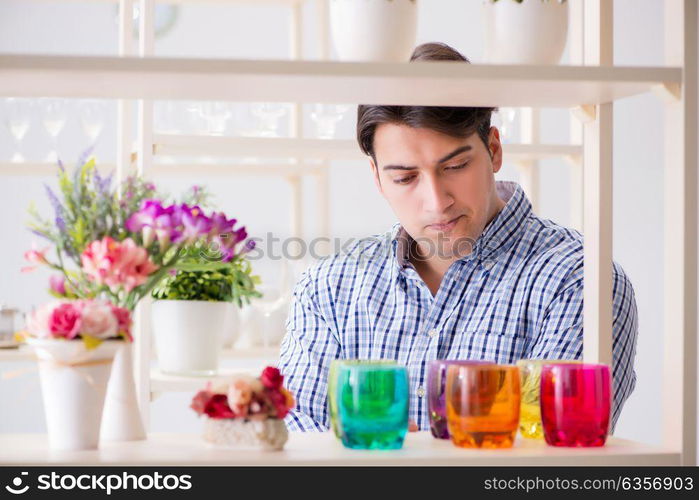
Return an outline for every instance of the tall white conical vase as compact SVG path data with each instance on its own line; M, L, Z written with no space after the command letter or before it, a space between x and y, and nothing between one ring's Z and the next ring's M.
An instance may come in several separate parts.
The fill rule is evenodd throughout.
M134 441L147 439L137 401L133 374L132 343L125 343L116 353L107 389L101 428L100 441Z

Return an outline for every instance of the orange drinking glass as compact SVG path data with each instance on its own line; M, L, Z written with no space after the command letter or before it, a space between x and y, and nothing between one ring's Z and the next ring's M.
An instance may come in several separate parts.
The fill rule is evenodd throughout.
M460 447L471 448L508 448L512 446L519 425L520 403L520 376L518 368L513 365L474 365L451 365L447 367L446 396L446 410L448 431L454 444Z

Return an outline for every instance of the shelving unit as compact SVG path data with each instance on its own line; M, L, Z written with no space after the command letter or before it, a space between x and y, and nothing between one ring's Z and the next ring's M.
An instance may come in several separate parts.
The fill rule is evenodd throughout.
M525 107L522 144L506 146L507 154L521 165L526 189L536 191L536 161L559 155L570 159L574 179L585 184L584 195L571 195L574 223L585 231L584 360L611 363L612 343L612 102L651 91L661 99L665 108L665 273L663 389L663 447L653 447L616 439L601 450L558 450L520 441L511 452L465 451L426 442L425 433L409 438L405 450L384 457L340 451L330 436L294 436L286 452L271 458L225 455L226 463L250 463L254 460L284 463L452 463L485 465L544 464L650 464L696 464L697 234L697 26L697 4L692 0L665 1L665 46L667 67L616 67L612 65L612 2L601 0L571 0L571 58L575 65L547 67L436 63L344 63L328 61L327 26L318 26L321 50L320 61L300 61L300 1L279 1L291 8L291 61L168 59L153 57L153 0L141 0L141 37L137 58L130 36L128 17L133 1L121 0L120 57L90 57L0 56L0 95L120 98L119 158L115 167L121 176L130 170L134 135L137 143L136 171L156 174L229 173L234 165L162 165L154 161L161 155L207 154L221 157L264 150L268 156L290 157L297 163L272 165L274 174L287 177L293 194L290 221L293 235L302 235L300 175L316 175L319 195L319 213L327 213L327 167L329 160L358 158L353 141L302 139L301 102L373 103L411 105L492 106ZM152 99L201 99L294 102L290 139L230 138L156 135L152 129ZM196 438L153 435L148 441L113 445L98 453L47 458L41 439L22 436L0 436L0 451L28 443L25 459L33 464L53 460L70 463L94 459L107 463L169 463L174 449L195 463L222 463L224 456L201 448ZM135 368L140 409L147 424L150 399L160 391L195 390L202 382L151 373L148 321L149 304L146 300L139 308L140 325L135 348ZM571 146L538 144L538 107L570 107L577 120L571 126ZM130 98L138 100L138 131L132 135ZM321 20L327 14L325 1L317 0ZM265 164L240 167L263 173ZM329 232L327 217L320 222L324 232ZM302 162L306 158L321 160L316 164Z

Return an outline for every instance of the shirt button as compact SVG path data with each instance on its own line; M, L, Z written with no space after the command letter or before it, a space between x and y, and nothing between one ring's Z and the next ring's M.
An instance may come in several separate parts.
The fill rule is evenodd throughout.
M494 262L490 260L486 260L482 262L482 264L483 268L487 271L490 271L494 265Z
M429 337L432 338L433 338L438 335L439 332L435 329L431 329L428 333Z
M417 389L416 393L419 398L420 398L424 397L425 393L425 390L423 386L419 386Z

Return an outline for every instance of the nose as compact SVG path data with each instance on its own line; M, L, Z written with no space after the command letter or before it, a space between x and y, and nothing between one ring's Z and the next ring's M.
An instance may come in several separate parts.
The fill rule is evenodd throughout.
M447 182L435 175L428 175L422 186L422 191L423 209L428 213L435 215L440 215L446 213L449 207L454 203L454 199L450 193L450 190Z

